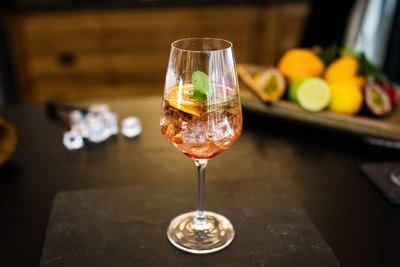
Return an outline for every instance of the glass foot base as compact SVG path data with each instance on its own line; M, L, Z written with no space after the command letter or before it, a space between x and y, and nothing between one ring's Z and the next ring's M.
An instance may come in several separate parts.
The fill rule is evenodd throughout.
M167 236L170 242L176 247L184 251L196 254L203 254L215 252L221 250L229 245L233 241L235 234L233 227L229 220L223 216L212 212L205 211L204 213L206 220L194 222L196 212L190 212L180 215L172 220L167 231Z

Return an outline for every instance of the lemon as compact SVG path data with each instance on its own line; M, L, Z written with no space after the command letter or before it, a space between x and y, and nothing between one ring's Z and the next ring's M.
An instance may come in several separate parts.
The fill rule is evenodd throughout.
M329 110L339 113L345 114L349 114L349 115L357 113L361 109L363 100L361 90L359 87L352 83L341 83L332 83L328 85L331 91L331 101L329 106Z
M297 103L303 108L308 111L317 112L322 110L328 106L331 98L331 94L328 86L326 82L319 78L310 78L306 79L301 79L296 81L292 83L289 93L289 98L293 101Z
M179 86L175 86L168 90L167 94L165 96L165 100L172 106L177 109L189 114L197 116L201 116L201 111L200 107L202 103L194 98L193 97L193 85L189 83Z

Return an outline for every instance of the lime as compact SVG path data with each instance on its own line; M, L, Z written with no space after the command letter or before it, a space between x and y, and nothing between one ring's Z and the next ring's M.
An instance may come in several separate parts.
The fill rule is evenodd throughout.
M289 90L288 97L289 95L289 100L295 103L299 104L297 97L297 93L300 86L304 81L308 79L309 78L300 78L291 83Z
M322 110L328 106L331 98L329 87L325 81L319 78L311 78L307 79L298 80L293 83L289 92L289 98L293 101L297 103L303 108L308 111L317 112Z

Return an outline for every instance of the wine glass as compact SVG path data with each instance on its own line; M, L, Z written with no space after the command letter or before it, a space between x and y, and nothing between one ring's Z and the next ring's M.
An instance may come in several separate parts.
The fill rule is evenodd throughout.
M235 234L233 226L227 218L216 213L204 210L205 171L208 160L226 149L238 138L242 131L242 117L237 76L232 45L229 41L213 38L188 38L172 42L165 84L160 122L162 133L167 140L190 158L194 159L197 170L197 207L195 211L180 215L172 220L167 231L168 240L178 248L187 252L198 254L203 254L219 251L231 243Z

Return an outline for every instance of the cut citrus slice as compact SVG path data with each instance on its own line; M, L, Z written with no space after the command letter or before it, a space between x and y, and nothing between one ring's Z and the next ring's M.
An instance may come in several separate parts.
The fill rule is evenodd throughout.
M193 98L193 84L183 84L185 85L172 87L166 94L165 99L170 105L186 113L197 116L201 116L201 112L200 105L201 107L201 102Z
M292 82L290 86L288 94L289 100L297 104L299 104L297 96L298 92L298 90L304 81L308 79L309 78L301 78Z
M319 78L311 78L306 80L305 80L299 84L297 89L296 96L298 102L301 107L309 111L316 112L320 111L327 107L329 104L331 97L330 91L328 86L326 82Z
M186 113L196 116L200 116L201 114L200 108L195 106L186 106L182 105L178 106L176 102L170 101L168 101L170 105Z
M193 85L189 83L181 86L175 86L169 89L167 93L166 98L168 101L173 101L179 103L180 105L191 106L197 106L201 105L201 102L194 98L193 97Z

